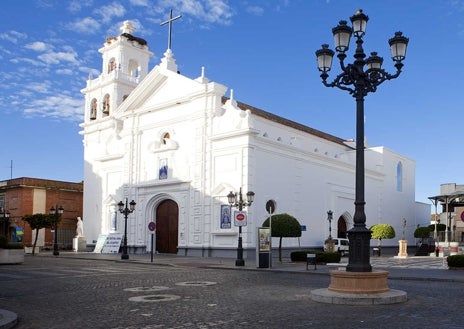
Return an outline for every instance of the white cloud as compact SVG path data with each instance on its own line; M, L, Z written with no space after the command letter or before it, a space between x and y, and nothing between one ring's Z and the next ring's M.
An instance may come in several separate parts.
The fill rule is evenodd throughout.
M262 7L254 6L250 6L246 8L246 11L251 14L260 16L264 13L264 9Z
M130 4L136 6L140 6L149 7L151 5L149 0L129 0Z
M231 8L226 1L220 0L206 0L206 7L207 9L206 14L210 21L210 22L214 22L221 23L227 25L231 23L231 17L233 16L233 12Z
M50 53L45 53L38 56L39 59L48 64L58 64L62 62L66 62L71 63L76 65L80 64L76 57L78 55L74 52L48 52Z
M67 95L62 95L58 96L49 96L42 99L37 99L32 102L31 106L24 109L23 111L26 117L49 117L71 121L83 121L83 115L84 101L81 97L77 98L74 98Z
M41 93L43 94L48 93L51 85L50 81L41 81L43 82L39 82L29 83L24 85L24 88L28 90L33 91L37 93Z
M15 64L24 63L35 66L42 66L44 65L43 62L39 61L29 58L20 57L17 57L10 59L10 62Z
M105 6L99 8L99 9L95 10L95 13L100 15L102 18L103 22L109 22L111 21L113 17L120 17L124 16L126 12L125 8L121 4L117 2L113 2L112 4Z
M50 48L48 45L43 42L36 41L38 42L33 42L25 45L24 47L27 49L33 50L36 51L41 52L45 51Z
M80 19L68 24L66 27L70 30L74 30L76 32L84 33L88 34L92 34L96 33L99 29L101 25L98 21L93 18L89 17L85 17L87 18Z
M68 9L73 13L79 12L82 8L87 7L89 7L93 5L93 1L91 0L72 0L68 5Z
M85 67L79 67L78 69L79 71L85 73L83 74L87 74L93 78L98 77L100 75L100 71L94 68L92 68L84 66ZM83 76L86 78L88 77Z
M223 25L228 25L232 23L231 19L234 13L226 0L205 0L201 1L181 0L160 0L157 7L155 7L155 12L160 13L167 13L172 7L175 15L178 13L192 16L201 21L209 23L215 23Z
M6 40L16 44L21 39L26 39L27 37L27 35L23 33L15 31L8 31L10 32L0 34L0 39Z
M74 72L70 69L57 69L55 72L60 75L72 75L73 73Z

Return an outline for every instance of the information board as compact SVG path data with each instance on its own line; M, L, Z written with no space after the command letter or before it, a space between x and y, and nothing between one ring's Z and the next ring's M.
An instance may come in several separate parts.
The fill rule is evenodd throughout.
M96 253L101 253L102 251L103 246L106 240L107 236L106 234L99 234L95 247L93 252Z
M101 254L102 253L106 254L110 254L119 253L120 248L123 235L122 233L113 233L108 235L102 248Z

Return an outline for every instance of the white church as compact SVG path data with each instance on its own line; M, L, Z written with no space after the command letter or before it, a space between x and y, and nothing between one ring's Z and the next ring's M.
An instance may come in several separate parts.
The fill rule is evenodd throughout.
M99 236L124 232L124 216L118 210L118 202L136 201L135 211L127 216L127 236L129 253L151 252L151 232L147 229L150 222L156 223L154 251L191 256L235 256L239 231L233 215L236 208L230 208L227 195L242 189L244 198L249 190L255 193L254 203L246 208L246 226L242 227L244 258L254 258L257 244L257 229L269 215L265 207L267 200L276 200L276 213L287 213L298 219L303 228L302 237L282 239L287 249L322 247L329 234L328 210L333 211L331 237L346 237L346 232L353 227L355 188L355 142L334 136L237 101L225 85L207 80L203 69L199 68L199 77L191 78L180 74L170 46L157 66L149 70L149 58L153 55L144 39L134 36L135 28L126 20L119 36L108 38L99 51L102 55L102 73L95 79L90 78L82 92L85 96L85 122L81 124L84 148L84 234L88 243L96 242ZM413 232L418 225L428 225L430 220L430 205L415 202L415 164L412 159L383 147L365 147L366 203L367 228L379 222L392 224L397 238L383 241L383 245L397 246L403 230L403 218L407 220L405 233L410 245L414 244ZM276 237L272 245L279 245Z

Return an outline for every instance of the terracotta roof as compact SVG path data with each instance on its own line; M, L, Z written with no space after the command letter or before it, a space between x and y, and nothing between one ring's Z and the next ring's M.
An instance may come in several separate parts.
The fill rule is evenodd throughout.
M273 122L275 122L291 128L299 130L304 132L327 140L332 142L346 146L345 142L346 140L329 134L293 121L265 111L241 102L237 101L238 107L243 110L249 110L253 114L264 118ZM230 98L222 97L222 103L224 104Z

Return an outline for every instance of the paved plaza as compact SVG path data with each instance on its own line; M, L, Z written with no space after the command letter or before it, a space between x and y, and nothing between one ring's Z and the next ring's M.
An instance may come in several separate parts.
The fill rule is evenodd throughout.
M119 255L63 252L57 257L44 253L34 256L27 255L23 265L5 265L0 267L0 309L7 310L18 316L15 328L109 328L113 329L164 328L350 328L462 328L464 317L458 306L462 303L462 290L464 286L464 271L448 270L442 258L426 257L409 257L405 259L390 257L371 257L371 263L374 269L386 269L390 273L388 283L390 288L406 291L409 299L401 304L358 306L325 304L312 301L309 297L311 290L327 287L330 281L329 272L331 266L319 265L315 271L312 266L307 271L305 263L278 262L274 260L272 269L257 269L255 262L247 261L245 267L235 267L235 259L204 258L155 255L153 264L149 255L130 255L130 260L122 261Z

